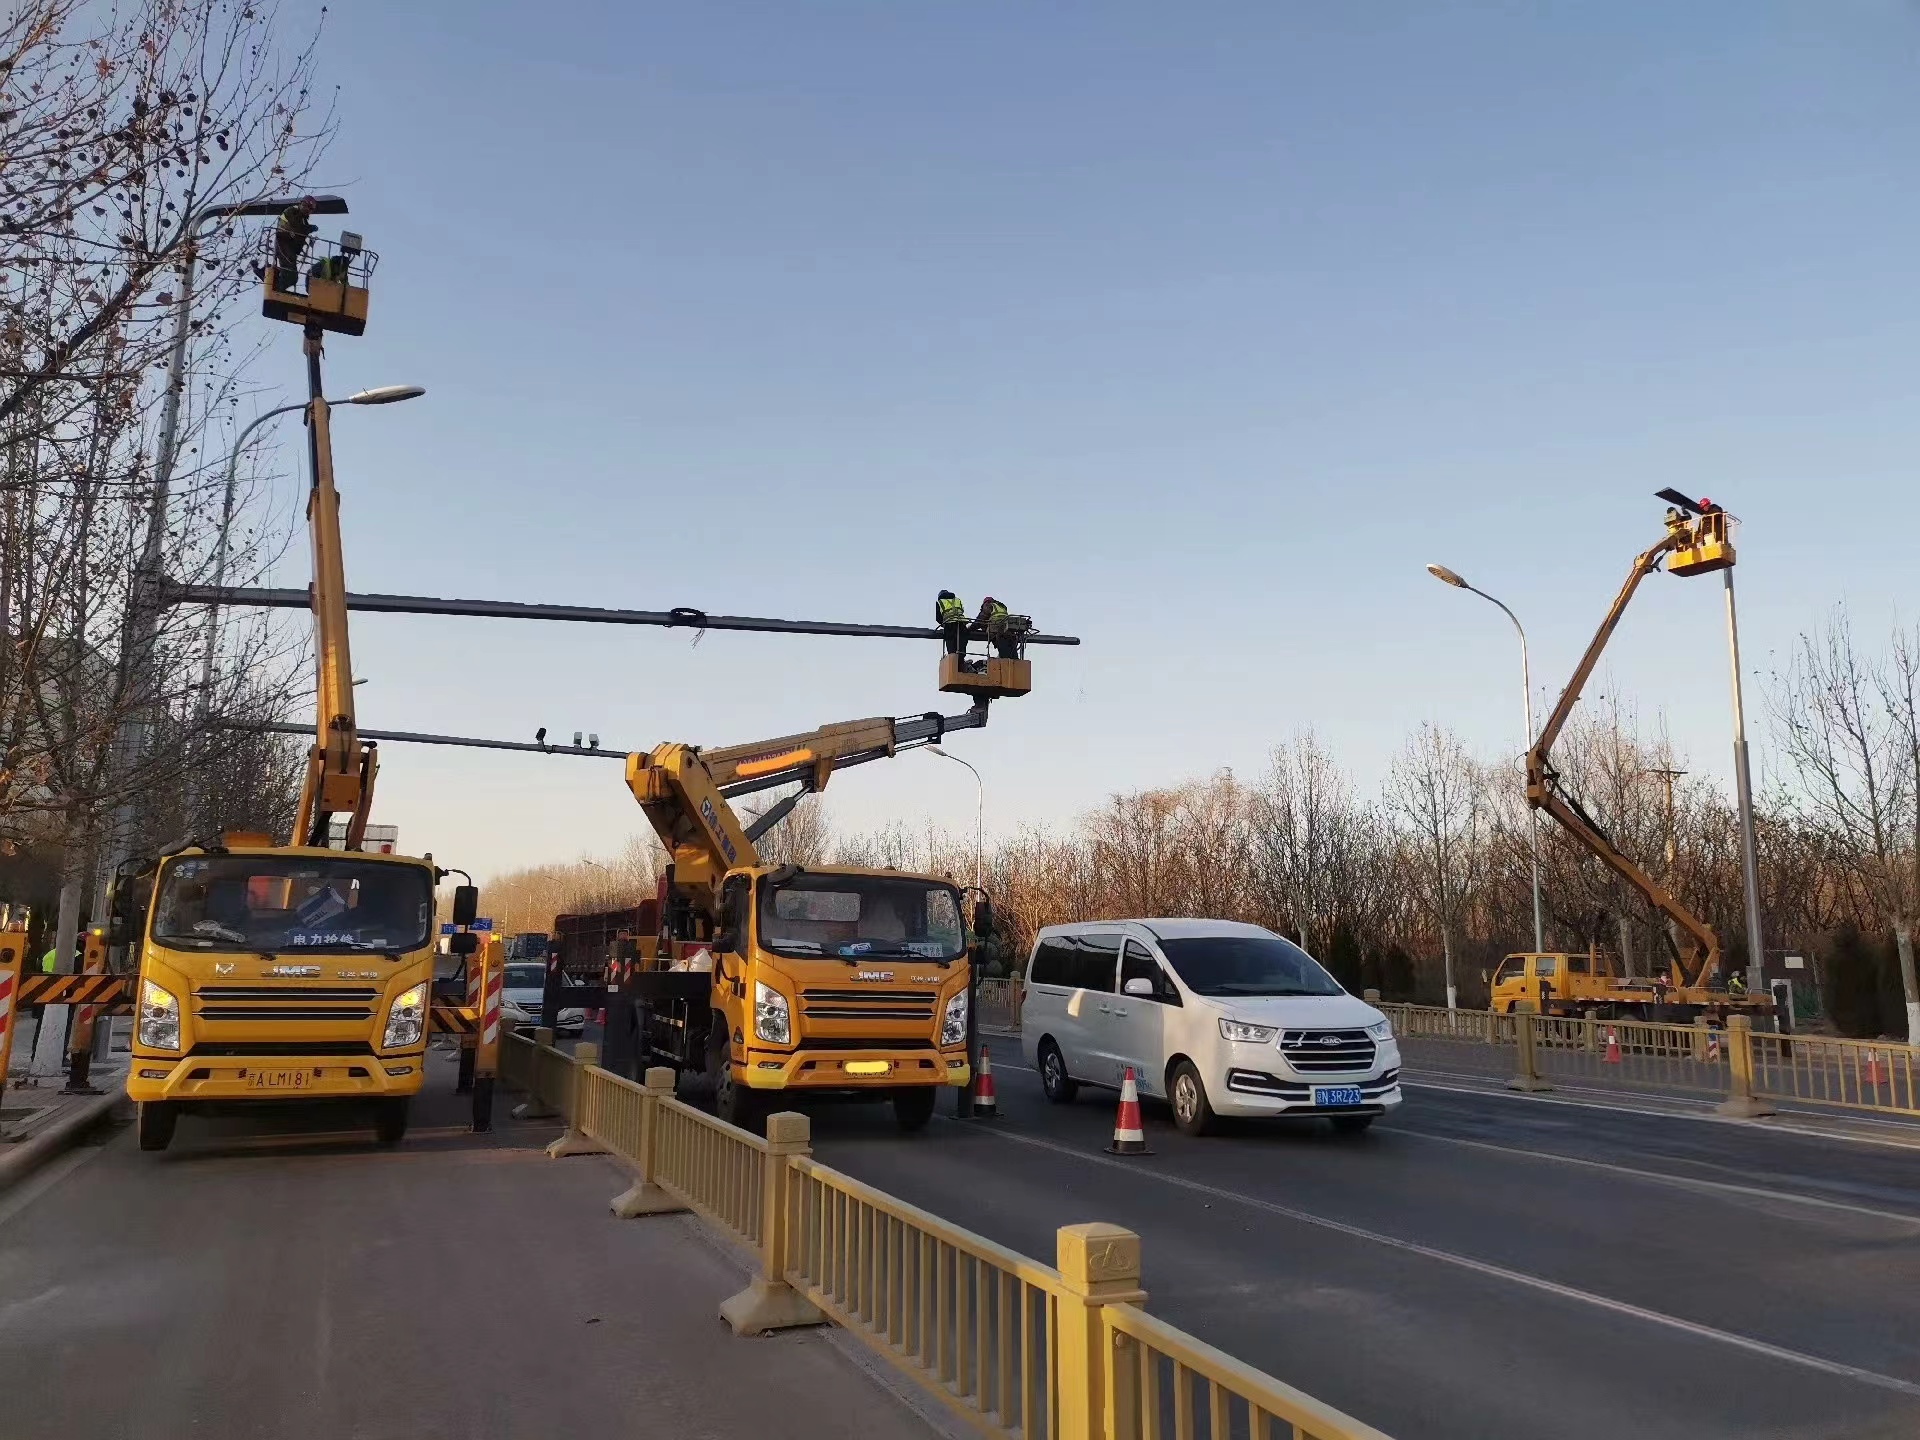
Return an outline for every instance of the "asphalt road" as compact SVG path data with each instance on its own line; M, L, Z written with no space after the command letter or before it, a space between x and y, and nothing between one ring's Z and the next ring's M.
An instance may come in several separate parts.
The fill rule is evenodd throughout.
M720 1300L743 1285L744 1270L683 1215L622 1222L607 1214L607 1199L625 1184L605 1159L548 1160L537 1146L556 1131L504 1122L492 1137L466 1134L466 1102L450 1096L450 1067L439 1067L417 1112L414 1132L397 1151L377 1148L366 1131L339 1133L337 1112L279 1111L269 1120L182 1120L173 1150L141 1155L127 1129L64 1157L0 1200L0 1437L10 1440L523 1440L548 1436L803 1440L929 1435L926 1426L820 1330L758 1340L733 1339L715 1313Z
M1051 1260L1056 1226L1090 1219L1120 1223L1140 1232L1152 1312L1405 1440L1492 1440L1496 1437L1781 1437L1914 1437L1920 1422L1920 1151L1766 1131L1750 1124L1610 1111L1513 1097L1413 1089L1409 1104L1363 1137L1337 1137L1320 1125L1241 1125L1220 1136L1190 1141L1148 1107L1149 1158L1109 1157L1113 1097L1085 1092L1074 1106L1049 1106L1032 1072L996 1064L1003 1118L989 1125L940 1119L924 1137L899 1138L883 1109L848 1106L818 1112L814 1151L830 1164L1035 1257Z

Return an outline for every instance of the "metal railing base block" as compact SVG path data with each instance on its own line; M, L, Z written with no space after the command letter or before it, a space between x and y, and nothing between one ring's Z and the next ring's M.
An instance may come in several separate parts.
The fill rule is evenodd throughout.
M539 1120L557 1118L557 1112L538 1099L531 1098L513 1107L511 1117L517 1120Z
M570 1128L565 1134L550 1143L546 1148L546 1153L550 1158L559 1159L573 1156L603 1154L608 1153L605 1147L582 1132Z
M1714 1114L1731 1118L1761 1118L1775 1115L1777 1111L1774 1106L1764 1100L1748 1096L1731 1096L1716 1106Z
M633 1185L610 1202L611 1213L620 1218L633 1218L649 1215L685 1212L690 1208L657 1184L645 1181L635 1181Z
M829 1318L812 1303L786 1283L757 1278L742 1291L723 1302L719 1311L720 1317L728 1323L737 1336L754 1336L780 1329L827 1324Z
M1551 1092L1555 1087L1547 1081L1522 1077L1512 1077L1506 1083L1506 1088L1517 1092L1530 1093Z

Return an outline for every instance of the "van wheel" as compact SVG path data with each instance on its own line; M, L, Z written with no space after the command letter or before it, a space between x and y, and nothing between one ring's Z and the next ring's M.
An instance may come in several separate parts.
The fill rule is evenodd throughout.
M1198 1136L1208 1134L1214 1127L1216 1118L1206 1094L1203 1082L1196 1068L1190 1062L1182 1060L1176 1065L1172 1075L1169 1093L1177 1128L1185 1134Z
M902 1133L913 1133L924 1129L933 1115L937 1096L935 1088L930 1086L898 1087L892 1093L891 1101L896 1122Z
M1077 1096L1079 1085L1070 1077L1063 1056L1055 1043L1050 1039L1043 1041L1039 1049L1039 1060L1043 1089L1049 1101L1059 1104L1071 1103Z
M1337 1134L1361 1134L1371 1127L1378 1117L1371 1114L1364 1115L1341 1115L1330 1117L1330 1123Z
M404 1138L408 1128L410 1113L410 1097L385 1098L378 1102L375 1127L376 1140L383 1145L396 1145Z
M159 1152L167 1149L175 1133L178 1111L175 1104L168 1102L140 1102L137 1107L137 1128L138 1146L141 1151Z

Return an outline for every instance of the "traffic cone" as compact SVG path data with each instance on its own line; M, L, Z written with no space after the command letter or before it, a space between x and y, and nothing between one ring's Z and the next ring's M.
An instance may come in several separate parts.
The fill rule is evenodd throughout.
M1607 1044L1603 1063L1614 1064L1621 1064L1621 1053L1616 1030L1610 1026L1607 1033Z
M997 1103L988 1047L981 1045L979 1067L975 1082L974 1095L971 1114L973 1118L998 1119Z
M1867 1083L1878 1087L1889 1080L1888 1067L1884 1066L1877 1055L1877 1050L1869 1049L1867 1055L1867 1061L1864 1078Z
M1108 1149L1109 1153L1124 1155L1142 1155L1151 1153L1145 1142L1141 1113L1133 1068L1129 1065L1125 1071L1119 1103L1113 1140Z

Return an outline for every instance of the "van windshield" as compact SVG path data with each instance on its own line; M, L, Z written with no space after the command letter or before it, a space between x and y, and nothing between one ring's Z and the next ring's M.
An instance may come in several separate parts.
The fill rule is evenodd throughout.
M265 854L185 855L168 863L159 886L151 930L155 941L190 948L272 953L289 950L405 952L428 945L434 900L428 872L423 866L352 859L321 859Z
M1202 996L1289 996L1332 995L1344 993L1338 983L1303 950L1282 937L1270 934L1160 937L1158 944L1187 988Z

